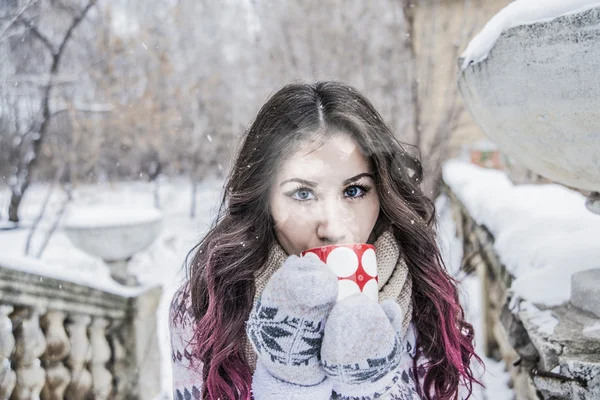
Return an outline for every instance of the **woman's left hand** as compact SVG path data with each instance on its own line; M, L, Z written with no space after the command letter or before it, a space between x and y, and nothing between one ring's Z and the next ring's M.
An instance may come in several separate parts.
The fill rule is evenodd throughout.
M326 322L321 351L322 364L327 375L333 382L333 390L339 397L332 398L361 397L371 398L376 394L378 398L391 391L398 392L398 385L402 385L395 373L404 352L402 336L402 325L404 313L400 306L393 300L386 300L379 304L371 300L362 294L356 294L337 303L332 310ZM406 387L404 398L408 399L419 398L410 388Z

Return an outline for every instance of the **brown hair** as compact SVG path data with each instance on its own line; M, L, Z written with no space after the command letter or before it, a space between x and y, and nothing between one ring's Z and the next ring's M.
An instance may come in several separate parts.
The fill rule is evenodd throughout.
M283 87L264 104L247 131L225 185L219 213L210 230L190 253L189 273L193 312L197 321L196 334L197 344L196 355L203 363L203 399L250 399L251 372L242 348L246 322L253 304L255 289L254 278L260 271L275 240L274 223L269 213L268 192L277 167L306 140L325 140L338 132L349 133L375 167L376 188L380 197L381 210L372 237L391 225L408 265L413 281L413 318L418 334L418 346L429 361L424 379L425 397L434 392L438 399L454 398L461 380L470 389L474 380L469 361L473 355L473 327L465 321L458 297L456 283L446 272L436 241L434 203L421 192L422 168L419 159L408 153L384 122L371 103L353 87L337 82L328 81L311 84L294 83Z

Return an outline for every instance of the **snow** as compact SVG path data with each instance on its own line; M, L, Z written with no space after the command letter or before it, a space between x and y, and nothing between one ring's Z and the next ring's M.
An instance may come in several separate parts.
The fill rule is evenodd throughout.
M163 216L163 230L159 238L150 247L134 256L129 264L131 271L135 273L141 284L142 288L129 288L121 286L110 279L109 272L102 260L80 251L71 244L61 226L51 239L41 259L37 260L23 256L28 229L5 231L0 230L0 265L11 268L17 268L44 276L73 281L125 296L133 296L140 291L158 284L162 285L163 295L158 310L158 336L162 361L161 385L164 392L154 400L171 399L171 372L169 334L167 322L169 303L175 291L185 278L183 263L188 251L194 246L208 228L216 214L222 190L222 181L211 181L200 184L196 192L197 218L192 221L189 217L192 186L185 180L177 179L160 183L160 193ZM456 236L456 228L453 221L447 198L441 197L436 202L439 215L438 238L445 263L453 275L459 276L461 298L468 320L475 326L477 351L485 361L485 371L477 369L487 388L475 388L474 399L512 399L514 394L508 386L509 375L505 370L503 363L483 357L482 343L481 286L476 276L460 277L460 266L462 259L462 244ZM82 186L75 188L74 193L76 207L81 210L96 208L131 210L136 208L145 210L153 207L153 188L151 184L140 182L127 182L114 185L106 184ZM28 227L36 216L47 191L47 186L34 184L23 199L22 226ZM62 196L57 189L50 200L56 203L62 201ZM0 191L0 198L8 193Z
M519 314L522 320L526 320L538 327L538 332L543 333L548 336L554 332L554 328L558 325L559 321L556 317L553 316L551 310L546 310L542 311L531 303L525 301L520 303L519 308Z
M111 28L115 34L124 37L133 37L139 32L140 28L140 24L136 19L133 13L125 6L117 6L113 3L110 9L112 18L111 21Z
M502 361L498 361L485 357L483 348L484 338L482 309L482 287L479 277L475 275L461 276L460 269L462 262L463 250L461 241L456 235L456 226L449 205L449 199L443 195L436 200L436 209L438 213L438 241L444 262L450 273L460 281L459 292L460 299L466 314L466 320L472 324L475 330L475 338L476 352L482 359L485 365L484 371L476 362L474 366L474 375L483 381L485 388L475 385L472 399L477 400L493 399L498 400L512 400L515 395L509 385L510 375L507 371Z
M13 229L18 225L14 223L7 220L0 220L0 230L4 230Z
M137 296L149 288L147 286L143 286L132 288L123 286L115 282L110 276L110 272L106 266L98 264L93 266L90 264L82 266L82 268L74 268L70 265L44 262L29 257L21 256L7 256L3 254L0 257L0 266L4 268L9 268L39 275L40 277L51 278L75 283L104 291L110 293L126 297Z
M492 141L488 139L481 139L469 146L471 148L475 150L490 152L493 151L497 151L498 149L497 144Z
M571 290L570 277L576 272L596 268L600 253L598 242L600 235L600 215L589 212L585 207L585 199L582 194L557 184L537 185L513 185L504 172L485 169L457 160L451 160L443 166L444 179L477 223L486 227L494 237L494 248L504 266L515 278L510 289L520 298L549 308L569 301Z
M21 229L0 230L0 265L9 268L16 268L48 277L72 281L124 296L133 296L151 287L162 285L163 293L157 312L157 332L162 362L161 386L164 392L155 400L172 399L170 346L168 324L168 308L173 295L185 278L183 263L188 251L197 243L215 216L222 189L222 181L209 181L200 183L196 195L197 217L193 220L188 217L191 198L191 188L188 180L174 179L161 184L160 196L163 207L163 229L158 239L149 247L136 255L130 260L129 267L139 280L141 287L137 288L124 287L110 279L108 270L103 261L79 250L71 242L60 227L52 237L40 260L24 256L25 245L29 227L37 215L48 189L47 185L33 184L27 192L23 200L21 218ZM117 184L86 185L75 188L74 195L76 204L82 208L94 206L112 208L131 209L135 208L148 209L153 207L153 186L145 182L126 182ZM57 189L51 199L51 203L62 202L62 194ZM0 188L0 199L9 196L7 188Z
M450 274L454 276L459 276L463 255L463 249L461 241L456 235L456 229L451 210L449 200L446 196L442 195L436 199L436 204L438 226L437 230L438 236L438 243L443 259Z
M600 322L598 322L590 326L585 327L582 332L585 334L592 334L590 333L600 334Z
M69 211L64 224L70 228L110 227L144 224L160 221L162 217L161 212L154 208L115 207L97 206L77 206Z
M518 26L550 21L561 16L583 12L589 9L600 6L600 1L596 0L518 0L511 3L489 20L480 33L471 40L462 56L462 70L472 63L478 63L486 59L489 53L502 33L511 28Z

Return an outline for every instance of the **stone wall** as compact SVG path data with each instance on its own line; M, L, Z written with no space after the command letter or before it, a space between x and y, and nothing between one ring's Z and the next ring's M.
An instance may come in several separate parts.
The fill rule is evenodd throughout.
M26 272L6 266L0 262L0 399L27 400L38 398L45 399L147 399L155 397L160 391L160 360L156 332L156 311L162 292L160 287L139 289L137 294L130 296L111 293L83 285Z
M583 307L579 297L588 297L588 303L593 301L589 295L578 296L579 286L587 286L583 283L572 285L572 302L555 307L536 305L513 297L509 288L514 278L502 264L494 248L494 238L485 226L478 225L448 186L444 186L444 191L450 199L453 217L456 223L458 237L462 239L464 252L463 269L480 277L483 296L484 343L485 355L503 361L510 373L517 400L534 399L600 399L600 314L593 313L589 307ZM592 270L574 275L573 283L590 281L589 275L599 270ZM539 323L541 319L552 319L557 323L550 331ZM597 325L598 329L586 332L584 328Z

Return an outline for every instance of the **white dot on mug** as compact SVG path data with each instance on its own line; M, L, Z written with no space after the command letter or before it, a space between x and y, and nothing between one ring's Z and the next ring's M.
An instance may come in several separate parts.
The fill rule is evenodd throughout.
M376 255L374 249L367 249L362 256L362 267L370 276L375 277L377 276L377 268Z
M362 293L372 300L377 301L378 301L378 285L376 280L375 279L371 279L364 285Z
M332 250L327 257L327 264L332 271L340 278L348 277L354 274L358 268L358 258L356 254L352 249L345 247L339 247Z
M340 279L339 282L339 290L337 300L338 302L345 298L350 296L354 294L361 293L359 286L353 281L348 279Z

